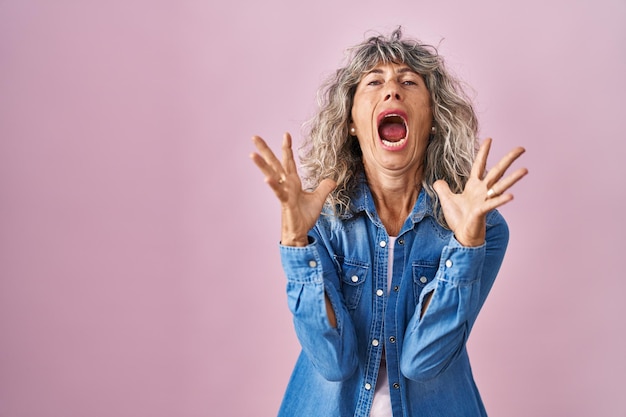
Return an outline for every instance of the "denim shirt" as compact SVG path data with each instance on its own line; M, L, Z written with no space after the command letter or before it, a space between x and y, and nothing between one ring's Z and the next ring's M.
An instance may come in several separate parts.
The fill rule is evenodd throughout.
M480 247L465 247L457 242L451 231L439 225L434 217L430 197L422 190L410 214L397 237L394 250L391 289L387 292L388 245L389 236L377 214L369 188L363 182L354 200L351 214L339 217L325 211L309 234L309 245L305 247L280 246L281 259L287 279L288 304L302 349L289 383L278 416L367 417L371 406L382 357L386 359L393 415L409 417L467 417L487 416L472 375L466 345L470 331L491 288L503 259L508 241L508 227L497 210L487 214L486 242ZM330 326L325 303L326 293L338 320L336 328ZM432 297L424 315L420 314L425 296L432 292Z

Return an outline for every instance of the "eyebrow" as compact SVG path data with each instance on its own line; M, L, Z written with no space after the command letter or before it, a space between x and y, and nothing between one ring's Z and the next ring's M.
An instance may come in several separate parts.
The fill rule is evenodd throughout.
M418 73L409 67L407 65L406 67L399 68L397 72L400 73L404 73L408 72L416 74Z
M409 72L410 73L419 74L408 66L404 66L404 67L399 68L396 72L400 74ZM370 71L365 74L365 75L374 74L382 74L383 72L380 68L375 68Z

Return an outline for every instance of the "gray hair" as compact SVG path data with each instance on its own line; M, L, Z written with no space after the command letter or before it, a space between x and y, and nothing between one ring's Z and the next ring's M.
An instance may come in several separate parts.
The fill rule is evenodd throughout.
M364 74L380 63L403 63L422 76L431 95L433 122L437 132L431 137L425 153L424 170L422 185L433 201L433 209L440 224L447 227L440 206L439 200L432 186L436 180L443 179L448 183L452 191L457 193L462 191L469 176L477 147L478 122L473 107L460 82L445 67L443 59L434 47L412 39L402 39L401 28L396 28L389 37L374 36L348 50L347 65L339 69L325 81L318 93L319 112L304 126L309 129L302 147L301 159L306 187L315 188L325 177L337 181L337 186L329 196L327 202L339 216L350 212L351 202L360 175L363 171L362 155L357 139L349 134L348 130L356 87Z

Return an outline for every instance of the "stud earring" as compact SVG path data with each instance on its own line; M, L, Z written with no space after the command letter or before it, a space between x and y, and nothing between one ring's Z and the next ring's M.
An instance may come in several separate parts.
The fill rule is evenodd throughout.
M431 134L434 135L436 134L437 130L435 126L432 126L431 129Z
M352 136L356 136L356 131L355 127L351 127L350 129L350 133Z

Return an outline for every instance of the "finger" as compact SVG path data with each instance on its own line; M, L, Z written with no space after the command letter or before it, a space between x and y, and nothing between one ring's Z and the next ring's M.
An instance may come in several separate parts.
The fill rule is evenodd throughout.
M274 169L270 166L267 163L259 154L253 153L251 156L251 158L255 164L259 167L265 176L264 180L272 189L279 198L283 201L284 192L283 181L281 177L277 175Z
M292 139L290 133L286 132L283 137L282 150L282 158L283 160L282 165L286 173L289 174L297 172L297 168L293 153L292 146Z
M252 139L259 152L260 157L265 161L265 165L266 170L269 168L273 169L274 173L270 172L262 171L268 175L274 175L279 177L284 176L284 170L280 161L271 149L267 144L261 137L254 135ZM259 168L263 169L260 165Z
M252 140L258 151L258 154L256 154L258 157L263 159L265 165L270 165L269 162L276 158L272 150L262 138L258 136L252 136Z
M505 193L500 195L496 195L486 200L484 207L483 206L484 213L488 213L488 212L497 208L513 200L514 196L510 193Z
M279 199L282 201L285 199L284 187L283 184L285 179L283 174L278 174L274 168L270 165L267 162L262 156L257 153L253 153L249 155L252 160L265 176L265 183L269 185ZM257 137L256 143L258 143L261 148L262 144L257 140L263 140Z
M473 165L472 166L471 175L477 178L482 179L484 173L486 168L486 164L492 141L492 138L486 138L481 145L477 154Z
M262 156L257 153L253 153L249 155L251 156L250 157L255 164L262 172L266 177L268 177L275 173L274 169L270 166L268 165L266 161Z
M255 164L259 167L265 176L264 180L266 184L268 184L280 201L285 201L288 197L283 183L284 179L280 175L276 174L274 168L267 164L267 163L263 157L256 153L251 154L251 158Z
M493 186L496 182L500 180L506 171L513 163L517 159L526 151L523 147L517 147L508 153L494 166L490 169L485 178L486 183L488 187Z
M502 179L495 184L490 188L490 191L493 190L493 197L504 193L511 187L526 175L529 171L525 168L520 168L508 176ZM487 199L491 197L488 191Z

